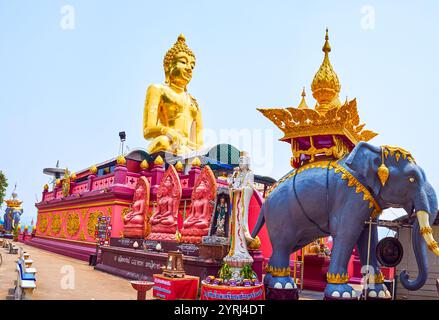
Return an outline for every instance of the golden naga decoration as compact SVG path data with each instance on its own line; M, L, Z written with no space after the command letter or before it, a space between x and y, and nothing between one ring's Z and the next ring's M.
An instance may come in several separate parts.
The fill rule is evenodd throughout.
M347 273L345 274L339 275L341 274L335 274L327 272L327 283L330 284L344 284L348 283L349 279L349 277Z
M321 156L339 159L352 150L359 141L368 141L378 134L364 128L365 124L361 124L358 113L356 100L346 101L343 105L339 102L339 94L341 86L337 75L333 69L329 59L329 53L331 49L329 43L328 30L326 30L325 43L323 47L324 59L311 84L312 93L317 102L314 109L309 109L305 100L306 92L302 90L302 99L298 107L278 108L272 109L259 108L258 110L284 132L284 136L280 140L291 144L293 156L291 160L292 166L297 168L306 162L312 162Z
M202 120L201 111L195 98L187 92L187 86L191 80L193 70L195 66L195 55L187 45L185 38L181 33L173 47L168 50L164 58L163 63L165 74L165 84L153 84L149 86L147 90L144 111L143 133L145 139L153 139L148 148L148 153L154 153L162 151L166 151L175 154L185 154L198 149L203 145L202 130Z

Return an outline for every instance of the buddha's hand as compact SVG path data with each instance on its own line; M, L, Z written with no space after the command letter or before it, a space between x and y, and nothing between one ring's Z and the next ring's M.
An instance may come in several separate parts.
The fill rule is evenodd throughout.
M169 138L171 145L175 146L177 149L181 144L181 142L182 138L180 133L176 130L168 127L169 128L164 128L164 134Z

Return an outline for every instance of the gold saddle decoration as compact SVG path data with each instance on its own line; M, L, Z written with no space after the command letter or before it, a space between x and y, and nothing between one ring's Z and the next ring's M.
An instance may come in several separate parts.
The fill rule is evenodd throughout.
M355 193L363 193L363 200L369 202L368 208L374 208L370 216L374 219L380 215L382 211L380 206L366 187L345 168L336 162L324 161L318 161L320 162L310 163L290 172L273 185L271 189L267 193L267 198L273 190L288 179L296 175L308 170L317 168L324 169L334 170L335 173L341 173L340 179L348 181L348 187L355 187Z

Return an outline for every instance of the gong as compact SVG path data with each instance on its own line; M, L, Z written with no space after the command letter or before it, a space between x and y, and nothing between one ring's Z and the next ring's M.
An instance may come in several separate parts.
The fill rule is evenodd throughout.
M401 261L403 256L403 248L399 240L393 237L386 237L379 241L376 248L376 254L377 258L381 265L388 267L394 267L398 265Z

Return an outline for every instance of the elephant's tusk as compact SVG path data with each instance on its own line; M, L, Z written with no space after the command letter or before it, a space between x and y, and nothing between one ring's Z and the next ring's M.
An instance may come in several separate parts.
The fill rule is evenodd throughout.
M427 245L428 249L434 253L438 256L439 256L439 248L438 244L433 237L432 233L432 229L429 223L429 215L427 212L423 211L417 211L416 213L418 220L420 228L420 232L424 239Z

